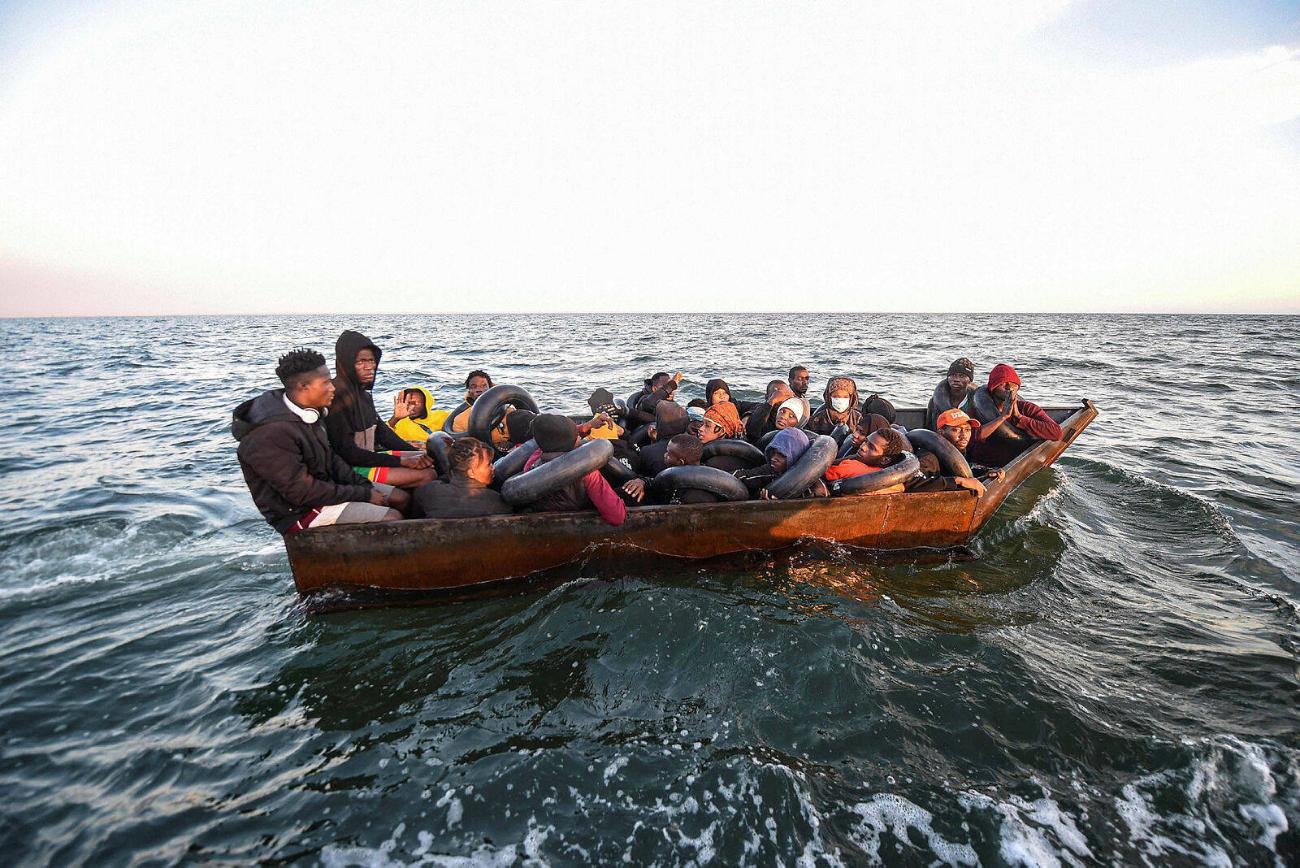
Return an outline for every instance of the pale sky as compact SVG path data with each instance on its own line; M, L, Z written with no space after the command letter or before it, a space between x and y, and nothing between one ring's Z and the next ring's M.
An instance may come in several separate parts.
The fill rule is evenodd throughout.
M0 4L0 316L39 315L512 310L1153 311L1300 312L1300 2L946 2L930 3L304 2L24 2Z

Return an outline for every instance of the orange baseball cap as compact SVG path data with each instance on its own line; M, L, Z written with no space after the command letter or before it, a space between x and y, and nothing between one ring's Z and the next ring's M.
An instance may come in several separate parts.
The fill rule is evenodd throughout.
M973 428L979 428L981 424L979 421L970 417L962 410L958 408L954 408L945 411L939 415L936 421L936 425L940 428L948 426L956 427L963 425L969 425Z

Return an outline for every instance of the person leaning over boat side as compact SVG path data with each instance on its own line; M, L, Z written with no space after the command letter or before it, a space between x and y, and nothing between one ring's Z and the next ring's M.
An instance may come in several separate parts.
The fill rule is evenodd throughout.
M763 402L756 404L745 419L745 438L756 444L760 441L765 434L778 429L777 422L779 408L788 401L799 402L788 385L782 380L772 380L768 385Z
M582 511L594 508L607 523L616 526L622 525L626 517L626 505L610 486L598 470L594 470L569 485L548 494L526 508L525 512ZM538 447L525 465L525 472L559 457L577 447L580 441L576 424L569 418L556 414L539 414L533 422L533 438L538 442Z
M744 484L752 496L756 495L764 499L772 499L766 488L798 461L812 444L806 431L797 427L789 427L778 432L766 449L767 463L755 468L737 471L732 474ZM791 499L828 496L829 491L820 479L803 492Z
M828 435L840 424L844 424L851 430L857 427L863 414L857 409L858 396L855 382L850 377L836 376L828 380L823 396L824 405L814 412L805 428L812 433Z
M369 338L355 331L345 330L336 341L335 395L324 423L332 448L360 474L371 481L413 489L436 478L431 459L423 450L415 451L379 418L371 394L382 352Z
M886 426L871 433L862 443L852 457L842 459L832 464L825 474L825 479L831 482L873 473L891 465L908 450L908 444L901 432ZM868 493L871 495L898 493L905 490L905 484L900 483Z
M472 517L514 513L498 492L488 487L493 479L493 449L471 435L455 440L448 451L449 470L448 479L431 482L417 489L413 494L413 517L440 518Z
M937 432L937 420L939 415L947 409L958 408L965 408L974 390L973 382L975 374L973 362L968 358L963 357L953 361L950 365L946 377L936 388L927 405L924 427ZM941 403L936 403L936 397L947 399Z
M336 392L324 356L308 349L296 349L281 357L275 372L284 385L243 403L233 412L232 433L239 443L237 454L244 480L257 507L270 526L283 534L334 524L399 520L409 498L405 492L387 485L374 484L360 476L332 450L322 421Z
M981 428L972 435L968 449L971 459L988 466L1001 466L1012 460L1032 444L1030 440L1015 442L991 436L1002 426L1010 425L1032 438L1039 440L1058 441L1063 435L1059 424L1037 405L1019 397L1021 380L1014 368L1007 364L998 364L990 371L987 390L1002 411L997 417L983 422Z
M982 497L985 492L984 479L996 480L1001 479L1003 472L1000 468L971 464L974 478L947 477L942 475L938 458L927 450L918 448L915 452L920 463L923 479L908 485L908 491L937 491L963 488L972 490ZM936 420L938 434L954 446L963 456L967 456L968 446L972 438L972 432L980 427L980 423L958 408L952 408L941 413Z
M469 373L465 380L465 391L462 404L453 410L445 420L443 430L452 433L466 433L469 429L470 411L475 400L494 385L492 379L484 370L474 370Z
M811 415L811 406L807 395L810 379L810 375L808 369L800 364L789 369L787 381L792 393L800 402L802 406L802 412L799 417L800 426L806 425Z
M441 429L449 412L442 410L434 410L435 399L427 388L419 386L410 386L395 395L393 415L388 419L387 425L402 439L420 449L424 449L429 436Z
M633 464L633 468L639 476L651 479L665 468L665 458L669 443L672 438L687 431L689 417L684 408L674 402L663 400L656 405L654 428L651 433L654 442L640 449Z

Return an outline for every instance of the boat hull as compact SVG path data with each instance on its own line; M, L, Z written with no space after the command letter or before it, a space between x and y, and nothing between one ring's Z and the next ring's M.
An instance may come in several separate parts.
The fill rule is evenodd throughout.
M747 551L772 551L812 538L879 551L955 547L967 542L1023 479L1054 462L1098 413L1086 402L1083 408L1053 411L1062 418L1063 440L1039 443L1005 467L1005 476L978 499L970 490L794 500L641 507L629 509L626 522L618 528L606 524L593 513L544 513L457 519L430 519L324 528L292 535L284 539L297 589L304 595L339 589L382 591L448 591L525 577L578 561L643 553L696 560Z

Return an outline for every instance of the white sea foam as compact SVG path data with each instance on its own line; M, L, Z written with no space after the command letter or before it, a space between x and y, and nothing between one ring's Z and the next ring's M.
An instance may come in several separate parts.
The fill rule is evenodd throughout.
M873 863L881 864L890 857L881 855L882 835L888 830L901 845L911 846L908 829L915 829L926 842L931 852L941 864L955 866L972 866L980 864L977 855L969 845L950 842L932 829L932 813L897 794L876 794L869 802L855 804L852 809L860 818L853 831L854 842L864 850Z

